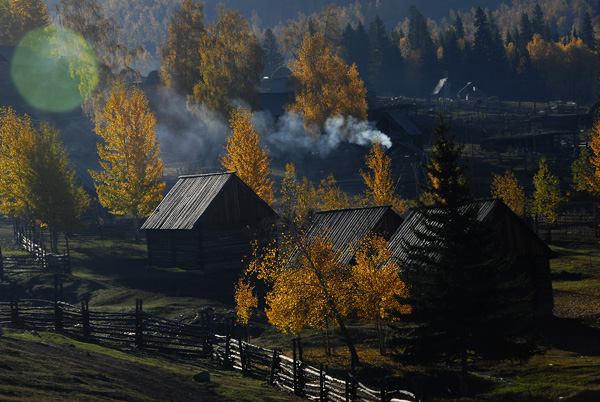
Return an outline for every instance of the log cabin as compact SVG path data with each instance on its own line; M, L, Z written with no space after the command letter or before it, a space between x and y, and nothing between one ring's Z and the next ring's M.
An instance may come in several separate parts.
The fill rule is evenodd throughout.
M490 227L495 230L494 237L501 248L501 253L512 261L510 270L516 277L525 274L526 282L524 292L532 296L532 305L529 309L537 316L551 316L554 305L549 260L555 257L553 252L522 219L499 199L477 201L470 205L478 208L478 220L490 223ZM404 247L416 246L422 242L416 234L425 229L422 223L423 217L418 212L412 211L406 215L406 219L399 229L394 233L389 242L388 247L392 253L393 258L397 260L401 269L403 260L407 257Z
M252 251L251 242L266 233L274 222L277 213L233 172L222 173L181 176L173 187L143 225L141 229L146 231L149 264L164 267L175 267L204 269L227 268L241 268L243 259L251 256Z

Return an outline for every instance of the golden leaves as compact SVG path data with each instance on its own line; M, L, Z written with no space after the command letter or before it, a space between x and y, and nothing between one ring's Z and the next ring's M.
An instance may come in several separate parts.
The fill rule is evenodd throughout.
M311 35L306 33L302 47L298 53L298 58L293 66L293 73L291 77L298 85L294 104L290 105L291 110L298 111L303 113L306 128L316 134L322 131L328 118L336 116L352 116L364 121L367 117L366 90L355 65L349 66L339 57L335 53L328 44L322 34L318 33Z
M255 191L263 200L269 204L273 203L274 184L270 172L270 163L267 157L267 153L261 146L259 136L252 123L253 113L239 106L238 109L231 111L230 125L232 130L232 134L227 140L226 147L227 153L221 160L222 165L228 170L237 172L240 179Z
M391 158L386 155L384 146L377 142L372 142L372 146L366 160L366 167L370 170L366 172L360 171L362 177L368 188L365 192L367 199L367 204L377 206L391 205L399 214L404 213L409 206L399 198L394 192L394 183L391 176Z
M491 187L492 197L501 199L509 208L519 216L524 216L526 205L526 197L522 186L520 186L514 172L507 170L503 176L493 173L493 179Z
M380 235L370 235L365 241L355 256L356 263L353 267L352 276L356 286L354 304L359 317L372 321L387 320L392 318L391 312L397 311L407 315L410 311L410 307L399 303L397 296L407 297L407 289L404 283L399 278L399 268L396 262L392 260L391 254L387 247L387 241Z
M533 182L535 189L533 196L533 212L537 214L551 224L555 222L558 218L559 209L565 200L561 194L559 181L557 177L551 173L545 159L542 159L539 164L539 169L533 177Z
M97 119L96 133L102 137L104 142L97 145L102 172L91 171L100 203L114 214L126 214L136 218L148 216L160 201L165 184L162 180L163 166L158 142L154 132L155 118L148 108L148 102L143 92L135 88L127 89L122 85L117 84L111 92L103 111Z

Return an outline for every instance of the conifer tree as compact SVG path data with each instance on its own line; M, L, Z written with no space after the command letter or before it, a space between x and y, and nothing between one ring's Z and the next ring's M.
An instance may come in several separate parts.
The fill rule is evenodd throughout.
M424 189L430 204L419 202L414 219L418 219L411 237L416 241L402 240L402 249L405 256L399 263L401 268L400 278L408 288L408 296L400 298L401 302L410 306L410 313L401 315L399 320L413 324L397 330L398 358L402 360L428 362L444 359L459 360L461 367L461 389L465 393L469 359L474 354L494 359L526 358L534 352L534 345L528 337L528 323L523 316L523 300L514 297L515 286L509 286L506 282L510 262L501 253L501 246L494 236L495 228L478 219L479 207L473 201L468 184L463 177L465 166L460 163L461 148L455 145L453 135L449 135L449 126L440 119L434 131L434 146L426 170L430 180Z
M284 64L284 58L280 50L277 38L270 28L265 31L261 45L265 55L265 64L263 72L263 76L271 77L274 71L276 70Z

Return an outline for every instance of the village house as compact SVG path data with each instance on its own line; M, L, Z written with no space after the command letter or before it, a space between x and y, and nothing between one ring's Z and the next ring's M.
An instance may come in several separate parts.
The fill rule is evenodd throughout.
M141 229L146 231L149 264L163 267L206 268L241 268L243 260L252 255L251 242L267 232L276 218L276 212L233 172L222 173L181 176L177 182L143 225Z
M313 222L307 230L305 236L308 244L312 244L315 237L325 238L331 241L332 247L340 253L340 263L345 266L351 263L356 253L369 235L378 234L387 239L399 228L403 220L390 206L378 206L374 207L353 208L323 211L315 214Z
M498 244L502 246L502 254L512 260L511 271L515 277L525 274L527 284L525 291L533 295L531 310L537 316L552 316L553 304L553 298L549 260L555 256L550 248L526 225L524 221L500 200L475 201L475 205L479 208L478 215L478 220L489 222L491 227L496 229L494 234ZM403 261L406 257L402 243L416 246L422 241L414 234L424 229L422 224L423 218L417 211L411 211L402 225L393 235L389 242L388 247L401 267Z

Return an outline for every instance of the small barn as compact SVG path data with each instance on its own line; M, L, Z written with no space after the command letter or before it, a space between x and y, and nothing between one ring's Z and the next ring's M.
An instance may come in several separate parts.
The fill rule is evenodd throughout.
M323 237L330 239L335 250L339 251L342 265L349 264L367 237L372 234L378 234L387 239L399 228L404 220L389 206L354 208L325 211L316 213L313 222L306 232L308 243L312 243L310 238Z
M554 253L550 249L525 222L500 200L485 200L476 202L475 206L479 209L478 220L491 222L491 227L495 227L498 244L502 245L504 254L513 260L511 268L515 275L521 275L525 272L528 282L526 291L533 293L533 302L532 311L539 316L547 316L552 315L553 305L553 298L549 260L554 257ZM388 245L394 258L401 262L405 257L401 244L403 240L409 245L417 245L421 240L414 235L422 228L422 216L413 210L406 216L406 220L391 238Z
M181 176L177 182L142 226L146 233L149 264L165 267L206 268L239 268L243 259L251 255L251 241L264 234L276 216L275 211L233 172L223 173Z

